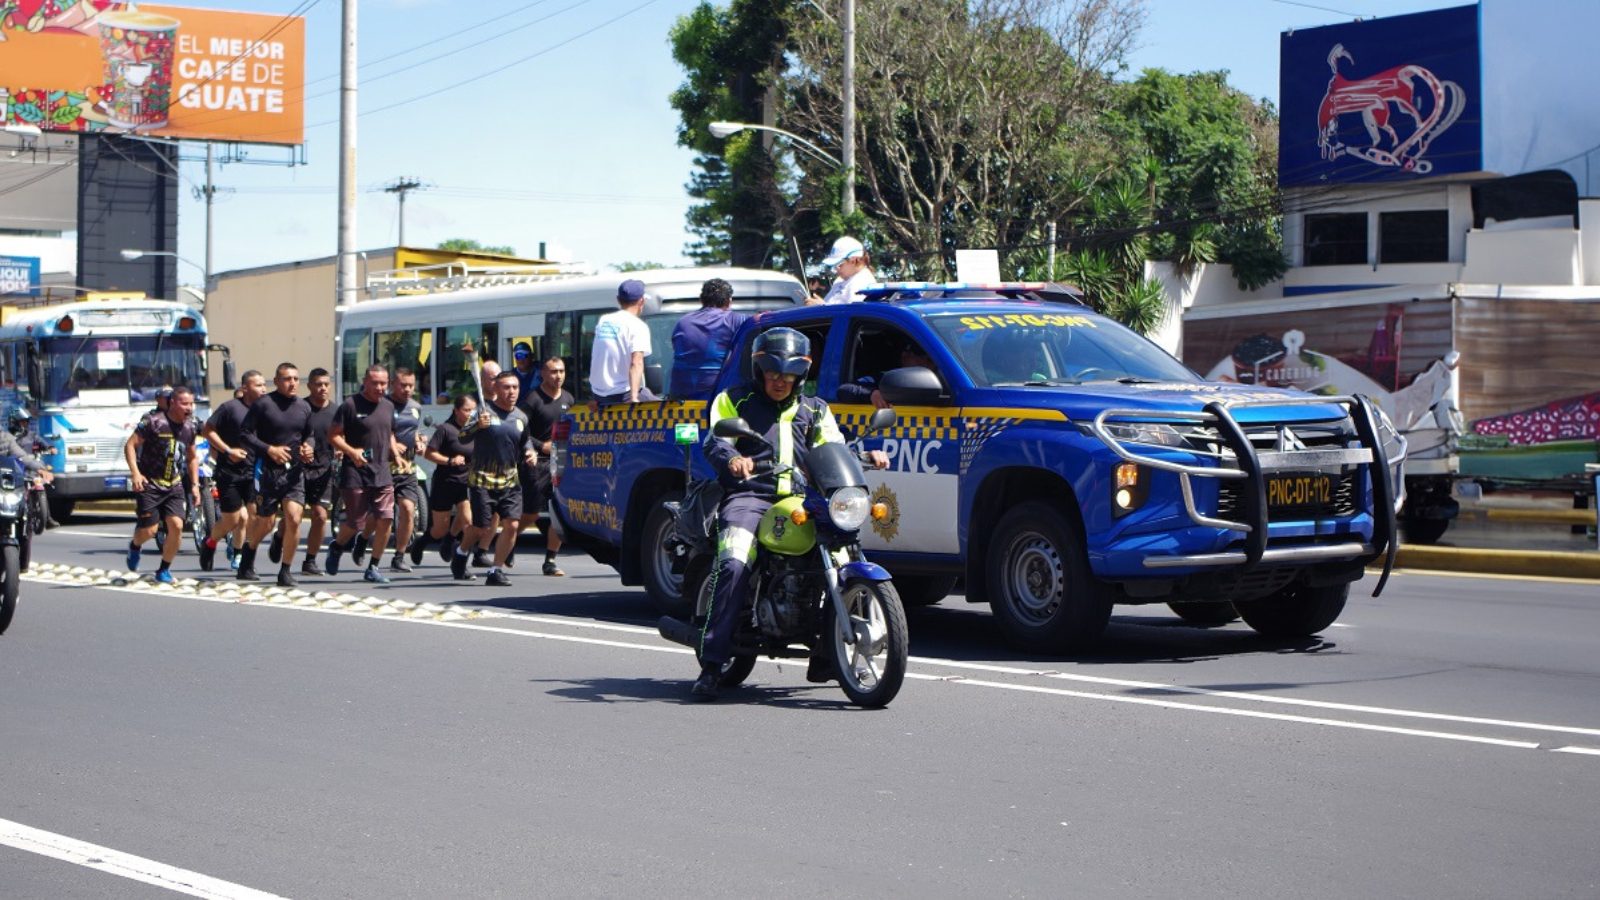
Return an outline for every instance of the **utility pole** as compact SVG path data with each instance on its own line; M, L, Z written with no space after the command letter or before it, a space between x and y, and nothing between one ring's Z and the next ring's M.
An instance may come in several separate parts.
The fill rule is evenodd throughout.
M407 192L424 189L430 186L415 177L403 177L394 180L384 187L384 192L396 194L398 199L398 235L397 246L405 247L405 215L404 210Z
M1051 221L1048 227L1048 238L1049 242L1048 253L1048 280L1053 282L1055 280L1057 245L1057 222Z
M356 243L356 156L357 68L357 0L342 0L339 187L336 274L336 305L343 306L353 303L357 296Z
M855 121L856 115L854 91L855 73L855 0L843 0L841 27L843 47L843 70L841 90L842 104L841 136L844 177L841 211L846 216L853 214L856 208L854 189L855 185Z
M214 145L208 141L206 145L205 184L192 189L196 199L203 199L206 205L205 216L205 253L204 260L205 290L209 293L210 281L214 268L214 197L219 192L227 193L232 192L233 188L218 188L214 182Z

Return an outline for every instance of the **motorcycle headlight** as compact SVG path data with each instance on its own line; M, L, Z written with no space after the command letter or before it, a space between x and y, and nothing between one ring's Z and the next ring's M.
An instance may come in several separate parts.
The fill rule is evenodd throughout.
M7 490L0 493L0 516L15 517L20 515L23 502L23 494L15 490Z
M834 525L842 530L850 531L859 529L866 520L870 512L870 499L867 491L860 487L848 487L835 490L829 499L829 515Z

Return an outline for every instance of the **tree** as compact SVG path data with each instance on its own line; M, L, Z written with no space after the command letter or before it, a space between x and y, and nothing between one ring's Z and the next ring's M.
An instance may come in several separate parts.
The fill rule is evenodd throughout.
M780 233L785 219L791 219L788 201L777 184L783 175L759 133L743 132L725 140L709 134L708 126L713 121L766 122L787 43L788 13L794 0L733 0L729 7L718 9L706 1L678 20L671 33L673 54L688 78L669 98L682 117L677 143L698 153L687 191L701 201L688 212L688 228L699 239L684 252L698 263L764 267L786 251Z
M473 239L452 238L441 242L436 249L457 252L469 252L510 256L517 256L515 248L508 246L492 246L484 245Z
M863 0L857 22L858 202L875 233L878 258L907 276L946 277L957 247L1013 246L1035 231L1040 222L1067 216L1087 199L1081 189L1105 178L1117 165L1115 149L1097 120L1143 16L1141 0ZM841 45L838 27L805 7L794 12L794 66L786 78L788 106L783 110L785 126L829 149L839 147Z
M622 261L624 262L615 263L611 266L614 270L620 273L626 273L665 268L662 264L650 261Z

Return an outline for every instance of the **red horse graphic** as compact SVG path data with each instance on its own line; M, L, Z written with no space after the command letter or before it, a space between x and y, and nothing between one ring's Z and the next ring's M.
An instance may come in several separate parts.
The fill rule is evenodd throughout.
M1428 174L1433 164L1424 158L1431 142L1457 121L1464 107L1465 94L1457 83L1439 80L1431 71L1415 63L1398 66L1365 78L1348 79L1339 72L1340 58L1354 64L1353 56L1339 43L1329 52L1328 61L1332 76L1318 112L1319 142L1322 158L1332 160L1347 154L1381 166L1398 167L1401 171ZM1371 143L1363 147L1349 146L1338 139L1340 116L1360 113ZM1391 123L1397 113L1404 113L1413 123L1409 134L1403 141ZM1431 97L1431 103L1418 103L1424 97ZM1419 111L1424 105L1430 111L1425 115Z

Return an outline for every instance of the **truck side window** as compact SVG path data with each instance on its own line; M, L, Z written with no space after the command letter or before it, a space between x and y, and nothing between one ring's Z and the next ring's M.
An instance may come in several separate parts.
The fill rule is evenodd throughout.
M882 373L893 369L914 366L920 366L940 374L927 349L900 329L890 325L874 322L863 322L858 325L846 350L845 365L841 374L838 401L844 403L868 403Z
M815 323L786 323L786 327L791 327L805 335L810 343L812 364L801 386L801 393L806 396L816 396L823 356L827 346L827 338L830 322L817 322ZM751 349L755 339L761 332L756 330L747 336L738 350L737 363L740 381L748 381L751 377Z

